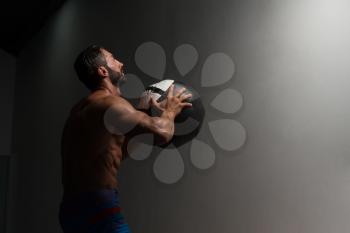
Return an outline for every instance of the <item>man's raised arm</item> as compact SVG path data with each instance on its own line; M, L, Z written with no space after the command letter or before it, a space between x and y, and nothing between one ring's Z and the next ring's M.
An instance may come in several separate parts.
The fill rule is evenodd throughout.
M146 133L152 133L155 139L154 144L164 144L169 142L172 138L174 134L174 119L181 111L183 107L190 106L192 105L184 101L192 96L189 94L184 94L185 89L181 90L174 95L173 92L173 87L170 87L169 93L167 97L167 101L165 106L162 110L160 117L152 117L141 111L136 110L128 101L120 97L113 97L109 109L106 111L104 119L106 127L115 134L124 135L129 138L137 134ZM159 107L156 102L152 100L152 106Z

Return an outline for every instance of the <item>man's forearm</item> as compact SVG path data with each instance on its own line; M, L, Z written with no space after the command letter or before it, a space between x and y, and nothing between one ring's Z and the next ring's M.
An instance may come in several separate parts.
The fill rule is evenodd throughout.
M160 144L164 144L169 142L172 138L174 134L175 127L174 124L174 120L176 116L174 112L168 111L164 110L166 111L163 111L160 117L154 117L154 123L156 128L157 126L157 130L162 136L162 137L157 139Z

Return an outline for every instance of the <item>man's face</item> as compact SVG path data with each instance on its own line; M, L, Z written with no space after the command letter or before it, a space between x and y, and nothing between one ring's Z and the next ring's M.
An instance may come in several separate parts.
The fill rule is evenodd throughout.
M107 65L106 69L108 70L110 80L113 85L118 86L122 84L126 81L126 79L123 68L123 63L119 62L113 55L113 54L106 50L102 49L102 53L104 54L106 61Z

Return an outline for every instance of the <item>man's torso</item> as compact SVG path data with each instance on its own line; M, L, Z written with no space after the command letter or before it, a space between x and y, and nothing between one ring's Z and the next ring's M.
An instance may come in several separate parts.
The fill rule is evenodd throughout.
M120 135L113 135L107 131L104 125L104 113L108 108L108 96L100 92L96 92L85 98L72 108L70 115L66 122L63 133L61 145L62 165L62 180L65 194L71 194L108 188L117 188L118 184L116 179L118 170L123 156L122 147L124 140L124 136Z

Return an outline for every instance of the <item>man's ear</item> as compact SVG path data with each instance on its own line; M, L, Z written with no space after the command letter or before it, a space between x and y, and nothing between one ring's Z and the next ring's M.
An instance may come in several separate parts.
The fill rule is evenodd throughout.
M97 72L99 76L103 78L108 77L109 74L107 69L103 66L99 66L97 69Z

